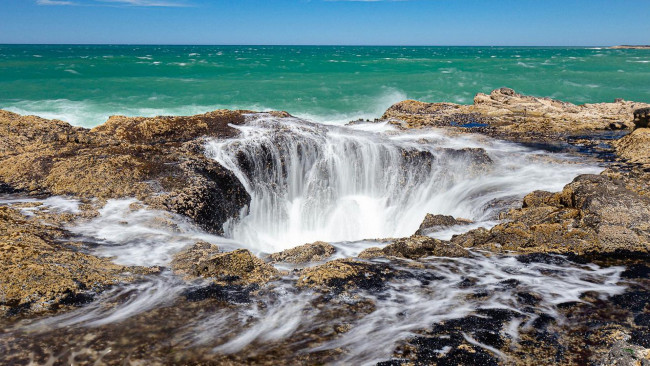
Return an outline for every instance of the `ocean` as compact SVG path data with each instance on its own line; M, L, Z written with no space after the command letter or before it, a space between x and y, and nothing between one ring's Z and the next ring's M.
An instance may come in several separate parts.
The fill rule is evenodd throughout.
M405 99L471 104L475 94L507 85L522 93L555 98L575 103L611 102L616 98L650 102L650 50L617 50L601 48L476 47L256 46L58 45L0 45L0 108L20 113L64 120L76 125L90 127L103 123L111 115L149 116L160 115L190 115L221 108L263 110L285 110L296 116L321 123L340 124L353 120L378 118L391 104Z

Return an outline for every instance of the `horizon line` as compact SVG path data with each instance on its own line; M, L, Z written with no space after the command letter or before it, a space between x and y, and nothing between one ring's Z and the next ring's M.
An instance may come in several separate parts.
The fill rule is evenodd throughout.
M215 44L203 43L189 43L185 44L181 43L4 43L0 42L0 46L11 45L48 46L236 46L263 46L268 47L272 46L283 47L541 47L559 47L576 48L599 47L606 47L627 46L636 47L645 45L615 44L617 45L507 45L451 44L447 45L443 44L264 44L244 43L240 44L232 43Z

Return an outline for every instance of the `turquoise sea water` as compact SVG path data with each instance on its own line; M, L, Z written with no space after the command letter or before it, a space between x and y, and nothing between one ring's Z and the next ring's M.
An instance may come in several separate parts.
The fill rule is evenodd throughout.
M65 120L77 125L92 126L102 123L111 114L139 115L194 114L219 108L272 109L286 110L295 115L326 123L343 123L353 119L379 117L392 103L409 98L432 102L444 101L471 104L474 94L507 85L522 93L556 98L576 103L613 101L616 97L650 103L650 50L616 50L593 48L446 47L188 46L78 45L0 45L0 108Z

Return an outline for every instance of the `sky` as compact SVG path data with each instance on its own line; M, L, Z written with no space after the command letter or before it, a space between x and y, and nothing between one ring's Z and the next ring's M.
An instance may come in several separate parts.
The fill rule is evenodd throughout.
M0 43L129 44L173 44L248 45L479 45L566 46L592 46L626 44L650 44L650 0L391 0L0 0Z

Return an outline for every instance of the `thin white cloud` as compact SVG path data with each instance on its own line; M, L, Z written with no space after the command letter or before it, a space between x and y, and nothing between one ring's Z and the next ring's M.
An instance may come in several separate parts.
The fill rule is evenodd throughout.
M71 1L55 0L38 0L35 2L39 5L75 5L77 4Z
M410 0L324 0L327 2L403 2L408 1Z
M173 1L144 0L103 0L101 1L106 2L120 4L131 6L157 7L186 7L191 5L183 2Z
M188 7L192 5L183 0L175 1L177 0L94 0L82 3L66 0L36 0L36 4L41 5L64 5L73 6L77 5L98 6L123 6L146 7Z

